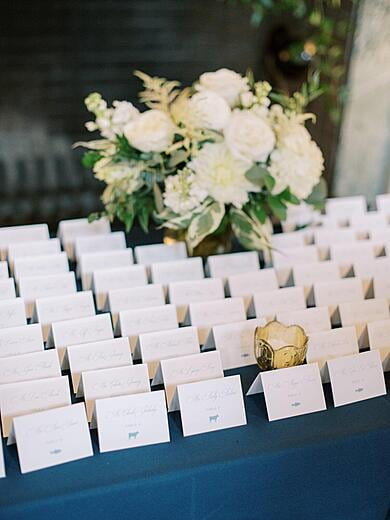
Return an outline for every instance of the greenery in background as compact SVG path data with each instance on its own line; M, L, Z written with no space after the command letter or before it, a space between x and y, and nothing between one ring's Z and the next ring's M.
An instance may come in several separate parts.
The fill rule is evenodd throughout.
M251 21L254 26L259 27L268 13L289 13L303 24L307 36L301 41L291 44L279 59L301 65L308 64L310 73L316 71L321 75L322 88L325 98L327 107L331 120L336 124L340 119L341 109L345 101L347 92L343 82L346 71L344 56L344 43L352 29L352 20L340 20L336 19L337 10L341 7L341 0L224 0L229 3L246 5L252 9ZM355 4L360 0L352 0Z

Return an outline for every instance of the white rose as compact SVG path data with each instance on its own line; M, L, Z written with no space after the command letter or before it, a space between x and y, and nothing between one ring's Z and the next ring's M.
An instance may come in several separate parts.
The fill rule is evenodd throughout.
M204 73L199 77L199 82L196 86L197 91L213 91L226 100L231 108L239 102L241 94L249 90L248 79L233 71L225 68L223 68L213 72Z
M134 120L128 123L124 128L124 135L133 147L143 152L163 152L171 145L174 137L175 127L169 116L164 111L153 109L142 113Z
M246 161L249 165L253 162L262 162L266 161L269 155L274 148L275 144L275 136L269 124L263 119L250 110L242 110L236 109L233 112L228 124L225 129L225 137L226 145L234 157L239 160Z
M229 121L231 110L224 98L214 92L208 91L203 91L195 94L190 99L188 103L189 116L194 122L194 127L199 128L207 128L218 131L223 129Z

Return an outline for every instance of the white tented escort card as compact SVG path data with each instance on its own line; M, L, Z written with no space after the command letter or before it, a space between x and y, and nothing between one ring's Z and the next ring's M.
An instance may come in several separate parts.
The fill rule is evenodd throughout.
M337 262L339 264L342 277L347 276L351 272L353 264L357 261L363 258L374 260L375 256L375 247L373 242L360 240L354 243L344 244L346 243L336 244L332 244L330 247L330 259Z
M109 291L113 290L147 285L148 281L145 266L137 265L130 265L132 266L97 270L93 272L92 281L92 288L96 298L97 309L99 310L103 309L106 303L107 296Z
M386 214L390 214L390 193L385 193L387 194L381 194L376 196L376 204L377 210Z
M262 383L269 421L277 420L325 410L326 406L319 369L317 363L304 365L268 371L261 374Z
M33 316L33 322L39 322L42 327L44 340L47 340L50 330L51 324L55 322L91 316L95 315L95 308L92 291L82 291L77 293L45 298L41 298L36 301Z
M204 344L212 326L221 324L246 320L246 313L243 298L227 298L222 300L194 303L190 303L185 321L186 324L190 324L198 328L199 341L202 346Z
M193 303L216 300L224 299L225 297L224 289L222 279L218 278L208 278L196 281L176 282L169 284L168 291L169 302L176 305L179 323L182 323L185 319L189 304Z
M150 265L159 262L172 261L187 258L187 251L185 242L177 242L170 245L164 244L153 244L134 247L134 253L137 263L140 264Z
M87 413L87 418L90 423L92 420L96 400L120 395L124 395L147 392L150 392L150 385L147 364L138 364L83 372L82 377L82 384Z
M56 254L61 252L61 248L59 239L55 238L54 239L24 242L19 243L11 244L8 249L8 260L12 273L13 269L14 261L16 258L37 256L46 255Z
M14 275L16 280L18 280L22 277L31 277L54 274L64 273L69 271L69 266L66 253L61 252L59 253L44 255L39 255L28 257L19 257L14 260Z
M147 333L140 335L136 349L136 357L142 359L148 366L150 380L154 378L160 360L170 358L198 353L200 350L196 327L183 327L170 330Z
M113 290L108 292L106 303L106 310L111 312L112 320L115 328L120 311L135 309L140 309L144 308L161 306L165 304L165 298L163 288L163 286L159 284L149 284L144 286Z
M367 324L368 335L369 345L371 350L376 349L388 349L390 353L390 318L385 320L378 320Z
M96 252L126 249L126 241L124 232L111 232L113 233L102 234L98 234L94 236L80 236L75 239L74 252L75 256L78 260L82 254Z
M265 325L265 319L250 319L245 321L219 325L213 327L207 339L204 347L207 349L215 348L220 352L223 369L226 370L254 364L256 364L256 360L254 354L254 336L256 327Z
M365 214L367 209L365 197L361 196L351 196L347 197L343 197L327 198L325 205L326 214L330 216L338 218L340 223L346 223L352 215L360 215Z
M83 236L89 236L101 234L108 235L111 230L109 221L105 218L102 218L93 222L88 222L88 218L83 218L79 219L75 219L60 221L58 228L57 235L61 240L65 251L70 259L74 260L74 244L76 237Z
M353 265L353 269L355 277L360 279L362 282L365 295L372 298L374 294L373 291L373 277L375 276L382 279L387 277L390 271L390 259L387 255L386 257L380 257L373 260L369 258L363 258L354 262Z
M1 260L5 260L8 250L8 248L11 244L29 241L40 240L45 240L49 239L49 232L47 224L37 224L31 225L5 227L0 228L0 254Z
M164 305L162 306L122 311L119 313L118 328L121 336L128 336L132 352L134 350L138 336L143 333L159 331L173 329L178 327L176 309L174 305Z
M220 353L216 351L161 360L160 366L151 385L164 384L169 411L174 411L179 409L179 404L176 391L178 385L187 383L224 377Z
M389 319L389 306L386 299L370 299L372 300L356 301L352 301L348 303L343 303L339 305L341 323L343 327L355 325L359 346L363 347L368 345L367 327L367 323L376 321Z
M328 367L335 407L340 406L372 398L386 394L386 389L383 371L379 351L374 350L351 356L334 359L328 361Z
M92 456L93 452L89 430L83 403L58 408L15 418L13 423L21 471L25 473Z
M253 294L268 291L276 290L279 288L275 270L271 268L236 274L228 277L227 284L228 294L232 297L243 297L246 308L247 310L249 308Z
M3 434L4 438L9 436L12 419L17 416L33 413L46 409L69 405L71 402L69 384L67 376L60 376L51 378L28 381L6 384L0 386L0 406Z
M390 304L390 285L389 272L387 272L386 276L374 276L373 281L373 292L374 298L383 298L387 299Z
M308 334L315 332L325 331L331 329L331 324L329 314L328 307L316 307L312 308L299 310L290 310L277 313L277 320L286 325L300 325L305 331Z
M127 338L115 338L101 341L69 346L67 349L68 359L72 379L73 391L79 396L83 395L83 390L80 386L81 377L82 373L91 370L110 368L121 366L132 365L132 359Z
M327 360L353 354L357 354L359 351L355 327L343 327L327 331L317 332L309 334L308 347L306 357L307 363L317 363L320 369L321 375L323 382L329 382L328 373L326 365Z
M272 248L277 249L283 249L291 247L301 247L306 245L305 232L301 231L296 231L292 232L288 232L275 234L271 236Z
M38 324L33 324L29 325L25 325L0 329L0 358L20 355L29 353L42 351L44 347L41 326Z
M347 278L336 281L319 282L314 284L313 289L315 303L317 307L327 306L328 307L332 323L335 324L340 324L340 318L338 308L339 304L352 301L364 301L364 294L361 281L355 278Z
M277 250L272 251L273 266L276 272L279 285L283 287L290 285L292 285L292 270L294 266L305 263L318 262L319 258L317 247L313 245L295 248L287 248L281 251Z
M321 262L317 262L300 264L293 267L293 277L294 285L303 287L308 305L313 306L314 304L313 284L319 282L332 281L336 281L340 279L340 269L337 263L332 261L323 261Z
M166 285L172 282L188 281L193 280L200 280L204 278L203 264L201 257L193 257L195 258L190 258L179 260L155 263L151 265L151 282Z
M183 435L188 436L234 427L245 425L247 423L243 397L242 393L240 375L235 375L228 377L196 382L177 386L178 396L180 406Z
M129 266L133 264L133 253L131 249L127 248L128 249L121 249L110 251L104 251L82 254L78 261L78 273L81 278L82 288L85 290L91 289L92 283L92 275L95 270L117 268Z
M221 255L213 255L208 257L206 265L206 271L211 278L225 278L233 274L250 271L254 271L260 268L259 258L257 252L249 252L233 253Z
M73 272L64 272L66 273L47 275L22 277L18 282L19 294L25 299L27 316L31 317L33 313L35 301L40 298L76 293L77 290L75 277Z
M61 376L61 371L59 363L58 354L55 350L39 351L22 355L2 358L0 362L0 385L5 384L38 379Z
M368 238L371 230L380 229L386 229L387 225L387 218L385 214L378 212L372 211L362 215L352 215L350 218L350 227L357 232L358 238L363 239Z
M306 303L303 287L289 287L272 291L257 293L253 296L253 311L255 316L259 318L265 318L269 321L276 318L275 317L277 313L287 310L297 310L306 308ZM252 308L248 311L252 316Z
M5 279L9 277L8 264L6 261L0 261L0 279Z
M106 313L85 318L56 322L52 324L48 339L48 348L55 347L58 351L62 368L67 368L68 364L66 355L66 347L73 345L101 341L113 338L113 330L110 315Z
M314 241L318 249L320 258L321 260L325 260L329 258L330 254L329 248L333 244L339 243L344 244L356 242L357 238L356 231L350 228L340 228L338 229L322 227L323 228L314 229Z
M164 391L156 391L102 399L96 400L96 415L100 452L106 452L160 443L169 442L170 438Z
M0 300L0 329L5 328L26 325L27 322L25 308L25 303L23 298L11 298L13 299Z
M15 298L16 296L14 280L13 278L9 278L5 279L0 279L0 300L7 299Z

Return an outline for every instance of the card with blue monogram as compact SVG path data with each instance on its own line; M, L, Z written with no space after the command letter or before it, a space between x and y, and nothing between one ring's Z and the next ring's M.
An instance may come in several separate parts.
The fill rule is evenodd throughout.
M137 263L150 266L151 264L159 262L172 261L187 258L187 250L185 242L176 242L170 245L164 244L153 244L134 247L134 253Z
M6 260L9 246L14 243L27 242L37 240L49 240L49 230L47 224L36 224L32 225L28 225L5 227L0 228L0 260Z
M11 299L16 297L16 294L14 280L13 278L7 278L5 279L0 279L0 300L5 299Z
M93 450L83 402L73 405L56 408L15 418L13 422L13 426L17 447L21 472L26 473L85 458L93 455Z
M13 299L0 300L0 329L25 325L27 324L27 321L25 307L25 303L23 298L18 297Z
M0 329L0 358L20 355L35 352L42 351L44 347L42 334L42 330L40 324L32 324L30 325L25 325Z
M96 400L96 417L100 452L106 452L166 442L170 441L169 427L164 392L156 391L108 398Z
M226 279L228 276L242 272L255 271L260 269L259 257L257 252L253 251L247 252L233 253L221 255L213 255L208 257L206 265L206 273L213 278L222 278Z
M334 404L336 407L372 398L386 394L386 389L381 359L378 349L358 354L334 359L328 361L328 367L333 396Z
M77 267L77 271L78 275L81 279L83 291L91 289L92 283L92 275L95 270L125 267L133 264L133 252L131 248L127 248L125 249L121 249L96 252L82 254L79 259Z
M240 376L235 375L233 376L212 379L179 385L177 389L180 407L183 435L188 436L234 427L242 426L247 423Z
M15 356L1 358L0 363L0 385L25 381L61 376L61 371L57 351L54 349L51 350L36 352Z
M95 402L98 399L130 394L148 392L150 391L150 386L148 368L146 364L139 364L83 372L81 382L86 406L88 422L91 422L93 418Z
M326 406L320 374L317 363L312 364L302 365L262 372L261 376L265 400L269 421L273 421L315 412L325 410Z

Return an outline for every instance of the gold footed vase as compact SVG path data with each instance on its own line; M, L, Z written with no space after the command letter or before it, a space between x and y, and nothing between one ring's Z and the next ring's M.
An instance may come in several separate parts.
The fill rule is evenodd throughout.
M230 227L228 227L222 232L209 235L196 246L191 253L191 256L196 256L205 257L216 254L228 253L231 252L233 243L233 233ZM174 230L166 229L164 232L164 244L171 244L180 241L185 241L186 235L186 230Z

